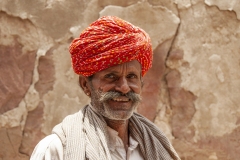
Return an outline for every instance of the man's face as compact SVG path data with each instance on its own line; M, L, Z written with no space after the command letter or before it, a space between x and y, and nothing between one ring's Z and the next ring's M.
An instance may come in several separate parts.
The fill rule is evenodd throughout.
M141 64L135 60L133 61L114 66L94 74L90 83L91 101L92 105L96 111L105 117L109 119L116 120L125 120L129 119L132 115L135 109L141 98L140 95L142 86L141 77Z

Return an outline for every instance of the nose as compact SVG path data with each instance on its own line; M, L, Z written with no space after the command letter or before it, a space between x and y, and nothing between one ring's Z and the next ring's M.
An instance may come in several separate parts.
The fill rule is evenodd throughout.
M128 82L126 78L124 77L119 78L116 82L116 85L115 90L120 92L124 94L128 93L131 89L130 88L128 84Z

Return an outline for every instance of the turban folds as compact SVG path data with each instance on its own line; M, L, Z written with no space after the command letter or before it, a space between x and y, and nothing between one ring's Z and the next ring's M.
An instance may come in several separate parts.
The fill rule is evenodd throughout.
M108 68L113 66L134 60L136 60L141 64L142 70L142 76L151 68L152 64L152 49L149 35L141 29L117 17L113 16L105 16L100 18L94 22L81 33L79 38L74 39L70 45L69 50L71 56L73 69L75 73L86 76L90 76L97 72Z

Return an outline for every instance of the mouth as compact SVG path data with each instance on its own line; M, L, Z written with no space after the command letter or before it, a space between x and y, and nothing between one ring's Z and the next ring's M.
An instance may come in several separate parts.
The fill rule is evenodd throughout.
M129 102L131 100L129 98L125 97L116 97L112 99L113 101L120 102Z

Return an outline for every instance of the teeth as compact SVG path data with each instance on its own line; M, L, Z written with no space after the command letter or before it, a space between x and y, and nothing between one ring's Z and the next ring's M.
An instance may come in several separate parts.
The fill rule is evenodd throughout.
M123 102L128 101L129 101L129 98L113 98L114 101L119 101L117 102L121 101L125 101Z

